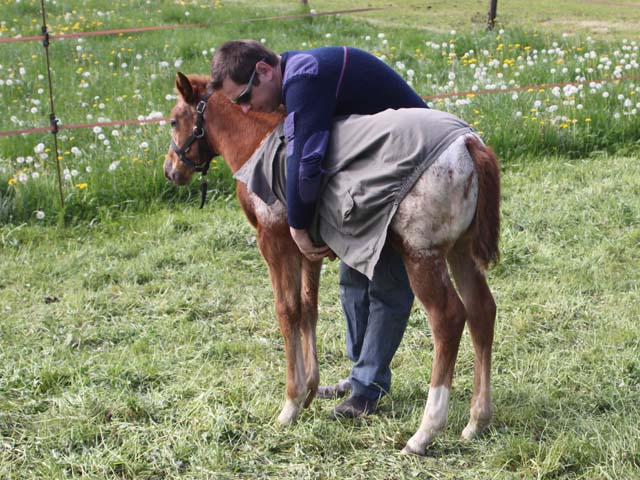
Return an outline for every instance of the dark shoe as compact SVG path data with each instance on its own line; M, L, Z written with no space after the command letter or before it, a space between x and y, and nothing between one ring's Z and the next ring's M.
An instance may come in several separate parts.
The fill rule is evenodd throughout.
M352 393L347 399L335 407L330 416L334 420L346 418L356 418L375 412L377 408L378 400L372 400L360 395Z
M345 396L350 392L352 388L350 383L348 379L341 379L336 384L327 386L320 386L317 391L316 398L323 399L330 399L339 398Z

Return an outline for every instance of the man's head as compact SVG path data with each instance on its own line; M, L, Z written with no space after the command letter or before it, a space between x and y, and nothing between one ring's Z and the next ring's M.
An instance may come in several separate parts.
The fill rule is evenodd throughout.
M216 90L221 90L232 101L239 104L246 113L250 110L270 112L276 110L281 102L282 77L279 64L279 57L260 43L252 40L237 40L228 42L219 47L213 57L211 65L211 86Z

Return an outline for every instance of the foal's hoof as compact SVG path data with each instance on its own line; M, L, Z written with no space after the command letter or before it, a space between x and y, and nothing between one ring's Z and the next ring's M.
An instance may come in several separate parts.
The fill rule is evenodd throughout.
M288 426L294 424L302 408L301 403L303 402L297 402L287 399L283 408L278 418L279 423L284 426Z
M490 422L490 417L489 419L483 420L479 419L474 421L474 420L469 421L469 422L464 429L461 435L461 438L468 441L477 438L484 433L488 426Z
M409 455L424 456L426 452L426 448L420 451L417 450L411 447L408 444L402 449L401 454L405 455Z

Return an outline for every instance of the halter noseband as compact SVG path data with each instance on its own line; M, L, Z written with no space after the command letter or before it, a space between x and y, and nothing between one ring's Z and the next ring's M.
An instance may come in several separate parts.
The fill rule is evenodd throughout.
M211 161L218 154L210 148L208 142L204 138L205 134L204 127L204 114L210 95L206 95L196 106L197 117L195 125L191 134L182 147L178 146L172 138L171 143L171 147L181 161L188 167L201 174L201 201L200 208L203 208L206 198L208 184L204 178L209 168ZM198 159L205 158L205 161L197 164L190 160L186 155L197 140L201 140L198 145Z

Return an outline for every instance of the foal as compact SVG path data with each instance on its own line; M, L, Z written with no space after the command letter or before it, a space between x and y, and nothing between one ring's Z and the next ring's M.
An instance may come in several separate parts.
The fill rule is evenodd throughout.
M474 346L474 390L469 421L462 433L463 438L472 439L487 427L492 415L490 384L491 355L496 307L483 272L498 258L500 180L497 157L476 136L468 136L454 153L440 156L420 177L400 204L388 231L389 239L402 256L415 294L427 311L434 341L434 356L429 393L421 425L403 449L404 453L423 454L438 433L445 428L454 366L465 321L469 326ZM276 312L284 339L287 366L286 401L278 419L283 425L294 422L301 409L309 405L317 391L319 380L316 347L317 299L320 262L311 262L301 255L289 234L285 206L278 201L268 206L238 181L237 196L248 219L257 230L257 244L268 266L274 292ZM201 151L219 152L234 173L246 162L262 140L283 118L283 111L274 114L244 113L220 94L206 95L206 78L196 76L187 77L179 73L175 84L180 95L171 115L173 148L167 153L164 164L165 176L177 184L187 184L195 170L206 165L211 158L200 158ZM199 126L202 136L188 142L198 143L200 148L180 148L192 132L197 131L198 104L204 124ZM457 287L456 292L449 271Z

